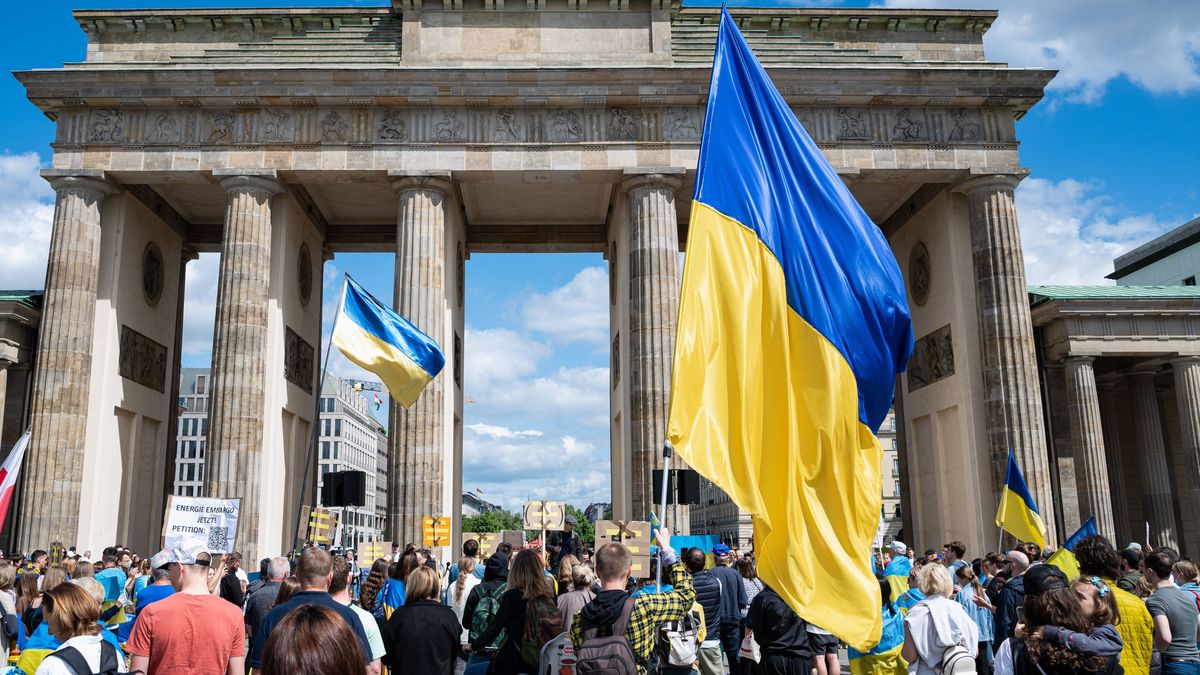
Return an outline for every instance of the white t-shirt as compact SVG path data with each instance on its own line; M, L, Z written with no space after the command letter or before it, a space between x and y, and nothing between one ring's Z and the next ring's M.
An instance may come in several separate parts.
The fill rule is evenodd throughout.
M84 658L92 672L99 671L101 654L101 644L104 640L98 635L91 636L79 636L70 639L57 649L61 650L66 647L74 647ZM38 667L34 675L75 675L63 660L52 656L47 656ZM117 664L118 672L128 672L125 663L118 653Z
M386 653L386 649L381 636L381 632L378 623L373 615L369 612L348 602L341 603L349 607L358 617L361 623L371 649L371 661L381 659Z

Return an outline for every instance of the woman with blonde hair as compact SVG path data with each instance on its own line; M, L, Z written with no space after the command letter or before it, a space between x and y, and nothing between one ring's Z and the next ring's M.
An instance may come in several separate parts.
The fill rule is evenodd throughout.
M50 634L62 642L61 646L43 660L36 670L34 675L72 675L76 673L107 672L127 672L124 659L112 644L101 637L101 628L99 624L99 604L93 595L77 584L61 584L43 595L43 609Z
M579 563L574 565L571 572L570 583L575 590L559 595L557 601L562 627L570 626L577 611L597 597L591 587L597 578L589 565Z
M963 675L976 672L975 661L980 637L978 627L961 605L951 599L954 589L950 574L943 565L929 563L921 568L917 577L918 588L926 597L911 608L904 619L905 636L901 655L909 664L909 675Z
M449 604L453 609L455 615L461 626L466 604L473 588L481 583L481 579L474 574L476 562L473 556L462 556L458 562L458 577L450 587L448 595ZM469 651L466 647L469 643L469 629L464 627L461 631L460 644L460 653L464 666Z
M421 565L408 574L405 585L406 593L403 605L397 607L381 630L386 649L383 661L393 673L431 673L448 674L453 672L462 652L462 626L453 609L440 603L441 581L435 569ZM461 567L465 558L460 563L460 573L456 583L462 582L464 577L474 579L473 569Z
M992 664L992 640L994 636L994 618L991 610L977 604L976 599L981 599L985 605L987 600L984 588L970 565L965 565L956 569L954 575L961 590L956 597L957 601L977 625L979 636L978 651L976 668L978 672L988 672Z
M558 592L559 596L578 589L578 587L573 586L573 567L581 562L573 555L568 554L560 558L557 577L558 579Z

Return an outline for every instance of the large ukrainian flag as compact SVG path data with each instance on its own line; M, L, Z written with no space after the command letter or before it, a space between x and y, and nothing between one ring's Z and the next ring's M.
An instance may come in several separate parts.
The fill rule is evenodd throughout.
M381 303L347 275L339 314L335 322L332 341L349 360L380 377L387 387L392 398L406 409L414 403L423 389L444 367L445 357L438 345L403 317Z
M996 520L996 524L1020 540L1036 543L1040 549L1045 547L1046 528L1013 454L1010 448L1005 484L1002 490Z
M802 616L865 651L881 639L880 592L868 558L881 509L881 446L875 434L892 402L895 373L902 371L912 349L912 334L901 274L884 235L869 219L777 92L726 12L722 11L691 214L674 360L669 436L684 460L728 493L734 502L754 516L758 573Z

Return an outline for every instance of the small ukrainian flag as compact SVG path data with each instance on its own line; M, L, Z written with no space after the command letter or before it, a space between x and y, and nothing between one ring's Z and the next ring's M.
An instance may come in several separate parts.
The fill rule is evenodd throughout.
M435 341L416 328L412 323L374 298L347 274L340 310L335 322L332 341L349 360L381 378L393 399L407 409L415 402L426 385L436 377L445 365L445 356Z
M1001 492L999 508L996 517L996 525L1021 540L1036 543L1040 549L1045 546L1046 528L1017 463L1013 453L1010 448L1005 484Z

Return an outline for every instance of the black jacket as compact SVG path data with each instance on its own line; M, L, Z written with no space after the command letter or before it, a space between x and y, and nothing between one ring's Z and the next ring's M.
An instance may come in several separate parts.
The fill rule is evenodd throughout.
M703 570L691 576L696 595L696 602L700 604L703 609L706 629L710 635L715 635L719 632L721 603L722 597L721 584L711 570Z
M381 629L386 651L382 661L392 672L419 675L452 675L457 657L461 650L461 628L452 608L433 600L418 600L397 608Z
M508 589L503 595L497 612L486 630L472 642L472 651L481 651L499 635L500 630L506 630L507 637L493 655L488 671L489 675L517 675L528 670L521 659L519 651L521 639L525 631L526 601L520 589Z
M235 570L229 570L220 582L219 591L222 598L234 604L240 608L243 606L245 597L241 588L241 581L237 576Z
M814 655L807 636L807 624L782 599L771 587L767 586L751 601L748 616L751 628L764 656L771 655L782 655L807 659Z

